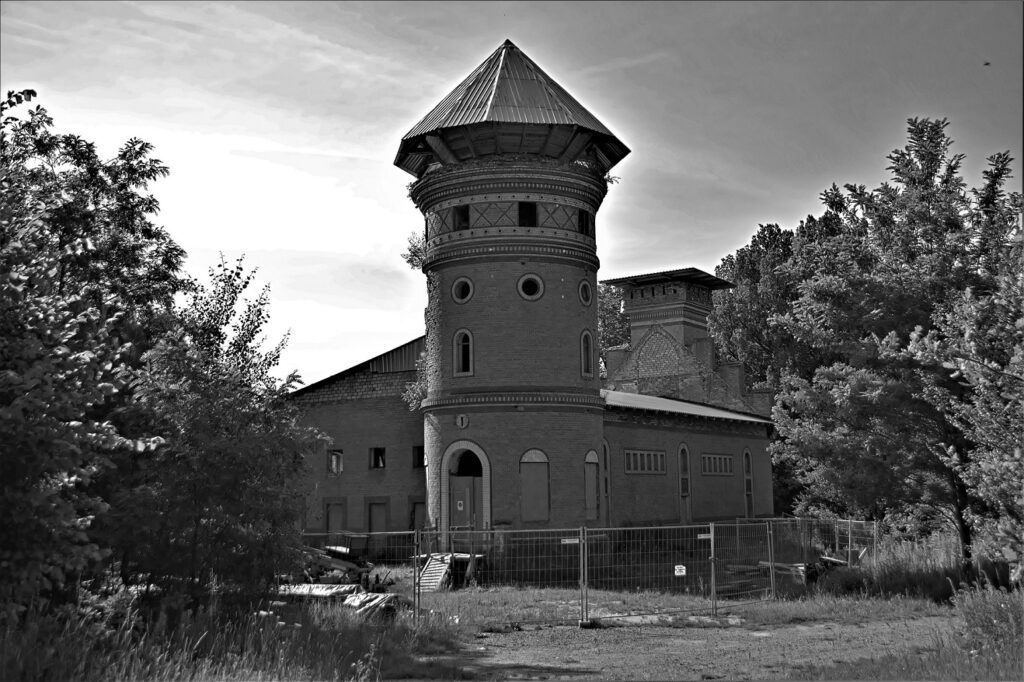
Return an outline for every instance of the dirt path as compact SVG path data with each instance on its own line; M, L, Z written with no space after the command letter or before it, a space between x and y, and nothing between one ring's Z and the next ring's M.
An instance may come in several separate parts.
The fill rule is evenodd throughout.
M952 630L954 619L943 617L923 617L893 622L873 622L861 624L820 623L762 628L741 625L705 627L695 626L631 625L593 629L557 626L504 633L480 634L457 661L467 679L627 679L688 680L711 679L776 679L799 667L875 657L914 647L935 648L938 637Z

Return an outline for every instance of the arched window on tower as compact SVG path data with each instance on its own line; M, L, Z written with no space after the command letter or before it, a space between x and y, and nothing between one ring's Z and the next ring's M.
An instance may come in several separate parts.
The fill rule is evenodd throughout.
M520 496L522 521L547 521L549 517L550 500L548 458L544 452L538 449L532 449L525 452L520 459L520 477L521 491Z
M455 376L472 376L474 372L474 363L473 340L472 334L467 330L463 329L456 332L453 341L453 367Z
M594 363L593 340L591 333L585 330L581 335L580 340L580 349L581 371L582 375L586 377L592 377L594 373Z

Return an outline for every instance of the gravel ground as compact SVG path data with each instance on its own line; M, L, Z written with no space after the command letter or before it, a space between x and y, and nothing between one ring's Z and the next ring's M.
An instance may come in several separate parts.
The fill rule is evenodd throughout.
M926 650L935 648L941 635L952 632L954 618L930 616L889 622L871 622L858 624L820 623L763 627L748 625L733 619L732 623L709 624L690 621L671 625L634 622L595 629L582 629L571 626L549 626L502 633L480 633L455 661L467 679L581 679L636 680L763 679L785 678L789 672L801 667L870 658L915 647Z

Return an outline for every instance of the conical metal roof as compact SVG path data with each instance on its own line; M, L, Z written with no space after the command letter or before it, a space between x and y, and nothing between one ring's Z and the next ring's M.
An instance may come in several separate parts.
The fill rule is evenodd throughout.
M630 152L602 123L528 57L510 39L506 41L481 64L404 136L395 164L417 175L422 171L425 159L419 158L426 149L422 139L448 129L482 125L507 124L525 126L566 126L591 132L595 143L599 145L603 162L609 168ZM551 157L564 150L549 150L545 153Z

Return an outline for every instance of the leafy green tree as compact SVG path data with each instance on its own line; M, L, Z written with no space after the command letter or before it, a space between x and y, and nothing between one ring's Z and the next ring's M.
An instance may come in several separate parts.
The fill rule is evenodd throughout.
M210 286L191 281L187 293L188 303L175 311L180 327L166 334L144 357L144 367L135 371L132 386L135 401L131 420L163 440L159 449L119 463L127 484L114 496L115 508L105 519L105 531L127 578L204 590L213 578L250 590L264 589L275 574L293 566L298 557L303 452L313 452L320 438L316 431L301 425L299 409L286 398L299 382L296 373L279 382L271 373L277 364L285 341L267 351L261 350L263 328L268 319L268 288L251 301L242 298L255 273L246 273L241 261L232 266L223 262L210 272Z
M709 317L709 331L723 357L743 363L750 388L762 384L774 388L778 386L781 370L795 361L794 342L791 336L768 322L771 317L785 312L797 295L794 284L779 267L792 257L793 233L774 224L761 225L748 245L725 257L716 269L716 275L734 284L735 288L714 292L714 307Z
M940 375L947 375L959 383L958 390L951 390L937 381L926 391L925 398L950 419L972 444L971 458L962 467L962 475L970 491L988 504L979 521L993 528L1003 544L1005 556L1015 565L1015 580L1023 579L1021 557L1024 553L1024 276L1020 273L1024 256L1019 230L1010 244L999 243L998 238L979 254L983 268L994 270L994 288L979 295L969 289L951 300L934 316L934 327L926 331L919 327L911 336L910 343L900 351L898 338L886 338L887 349L911 357ZM957 452L947 444L946 458L957 463Z
M71 580L104 557L104 550L89 536L91 522L107 505L88 488L95 477L108 465L110 452L129 445L102 415L109 398L123 388L121 370L128 348L116 338L117 314L110 311L111 300L95 301L60 285L60 257L48 248L47 207L41 203L28 211L29 181L13 169L5 168L0 173L0 309L0 507L0 620L17 618L30 603L51 602ZM76 255L89 253L85 240L69 241L64 249Z
M100 160L94 145L76 135L53 133L54 122L45 109L36 106L24 119L4 115L0 132L0 161L4 168L19 168L25 179L28 203L42 201L51 207L46 216L46 243L39 246L58 256L57 293L76 290L97 303L112 295L125 313L125 321L140 325L152 324L168 309L181 284L179 273L185 254L166 231L151 221L159 209L158 201L147 191L150 183L168 174L168 168L150 156L153 146L135 138L129 140L112 160ZM8 93L4 111L32 98L24 93ZM84 251L66 247L85 239L91 248Z
M963 400L968 389L931 364L886 351L886 344L907 344L916 327L929 328L936 315L971 288L994 289L995 283L985 265L991 258L990 248L977 245L1005 242L1016 227L1021 196L1002 190L1010 169L1008 154L993 155L983 186L969 194L959 173L963 155L951 153L946 120L909 120L907 147L890 154L892 181L870 192L861 186L832 187L821 195L827 210L810 240L795 239L792 257L777 269L795 282L798 295L785 313L773 316L772 322L799 343L829 358L809 373L790 368L783 373L774 415L780 438L773 446L774 456L793 460L804 473L804 505L844 513L884 514L892 511L923 510L954 525L961 538L965 559L970 558L973 517L992 506L965 477L977 449L969 433L930 397L937 390Z
M17 617L29 603L46 604L61 600L68 585L107 553L92 535L93 520L109 506L96 487L118 452L152 447L151 439L127 440L112 421L114 409L125 401L123 368L138 352L127 340L137 336L144 318L154 319L161 299L169 302L178 248L158 235L147 243L141 229L155 203L132 194L160 169L143 158L149 149L136 145L116 161L105 164L96 160L93 148L75 137L50 134L51 119L37 106L26 122L8 114L11 109L35 97L34 91L11 92L0 105L0 273L0 481L0 514L4 519L0 536L0 617ZM130 255L151 250L164 253L167 271L161 274L129 269ZM146 301L145 316L124 302L130 290Z
M598 341L601 363L606 362L606 350L617 346L628 345L630 341L630 327L629 318L623 308L623 294L621 289L613 285L598 284Z
M422 270L426 252L426 241L424 235L419 232L411 232L407 239L407 249L401 255L402 259L414 270Z

